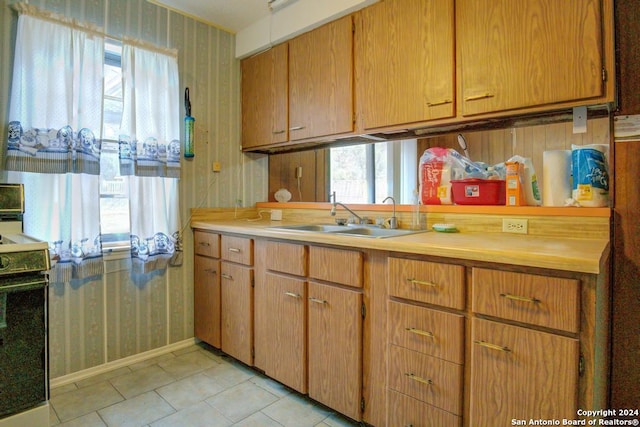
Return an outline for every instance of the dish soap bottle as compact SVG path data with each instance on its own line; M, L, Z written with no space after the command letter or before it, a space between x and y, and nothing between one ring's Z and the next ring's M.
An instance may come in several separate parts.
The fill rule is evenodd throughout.
M420 201L418 189L414 189L413 194L413 202L412 217L411 228L415 230L419 230L423 229L422 220L420 210Z

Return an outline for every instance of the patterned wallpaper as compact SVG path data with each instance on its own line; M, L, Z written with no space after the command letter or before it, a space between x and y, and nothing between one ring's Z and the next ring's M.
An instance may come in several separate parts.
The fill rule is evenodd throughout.
M143 0L28 0L30 4L84 21L95 22L115 38L132 37L166 47L177 48L181 87L189 87L195 125L195 158L183 162L180 186L181 213L184 230L184 263L161 274L152 274L139 281L133 280L127 267L111 261L106 265L107 273L97 279L62 284L50 287L50 357L51 379L193 337L193 272L192 233L188 225L190 209L196 207L213 207L252 206L255 202L267 200L268 160L265 155L243 154L240 147L240 66L235 57L235 36L210 25L179 14ZM9 6L16 0L0 0L0 127L3 142L6 138L8 96L11 79L17 15ZM222 171L215 174L210 170L213 161L221 162ZM0 170L0 181L6 179Z

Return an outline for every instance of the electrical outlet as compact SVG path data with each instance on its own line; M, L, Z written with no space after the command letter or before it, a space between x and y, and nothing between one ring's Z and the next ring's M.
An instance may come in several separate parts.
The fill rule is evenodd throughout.
M529 220L525 219L503 218L503 222L502 229L503 232L511 233L528 234L528 221Z

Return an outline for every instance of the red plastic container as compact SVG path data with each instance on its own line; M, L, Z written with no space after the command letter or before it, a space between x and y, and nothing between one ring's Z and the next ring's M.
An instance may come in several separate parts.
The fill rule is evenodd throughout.
M452 196L454 204L463 205L505 205L506 201L506 186L504 180L489 180L470 178L471 179L455 180L451 180L452 188Z

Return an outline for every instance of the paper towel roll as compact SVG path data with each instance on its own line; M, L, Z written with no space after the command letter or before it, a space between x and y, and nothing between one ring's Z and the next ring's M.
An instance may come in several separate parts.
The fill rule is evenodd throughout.
M571 150L554 150L543 152L543 195L542 200L544 206L564 206L567 199L570 199L572 194L571 177Z
M601 144L592 144L594 145L572 146L572 171L573 175L572 188L572 197L580 206L589 207L606 207L609 203L609 183L607 159L608 146Z

